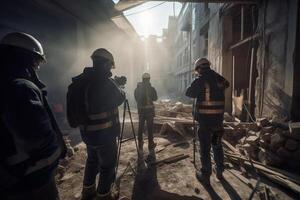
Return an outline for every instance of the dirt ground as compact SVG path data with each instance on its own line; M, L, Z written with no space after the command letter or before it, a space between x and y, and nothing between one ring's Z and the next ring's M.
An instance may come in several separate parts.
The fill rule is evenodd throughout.
M161 165L151 165L148 156L147 140L145 138L144 153L144 157L137 156L134 140L130 140L122 144L122 148L119 168L117 185L119 185L121 196L126 196L132 199L167 200L211 199L248 199L252 189L240 180L232 173L226 170L224 174L225 180L221 182L216 180L213 173L211 177L211 187L204 187L195 177L195 169L193 163L193 146L191 142L183 144L179 144L177 138L167 136L163 137L158 136L154 138L157 144L155 157L151 158L151 162L157 161L179 154L184 154L189 155L189 157L174 163ZM80 199L85 161L86 158L85 145L81 143L76 146L76 151L73 157L71 157L66 167L65 172L62 178L58 179L58 185L61 199L68 200ZM269 185L268 187L272 189L275 199L295 199L287 195L277 188ZM256 180L249 178L249 181L255 186ZM258 194L255 194L253 199L261 199ZM199 165L199 160L196 161L197 165ZM200 157L197 153L196 158ZM175 148L174 144L178 144ZM240 173L238 170L236 173Z

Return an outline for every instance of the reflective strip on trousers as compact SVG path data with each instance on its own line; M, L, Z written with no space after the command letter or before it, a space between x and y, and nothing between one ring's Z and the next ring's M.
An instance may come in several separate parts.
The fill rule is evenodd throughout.
M94 125L87 125L85 129L85 131L96 131L101 130L112 127L113 126L113 122L111 121L105 123Z
M222 109L199 109L198 112L200 114L223 114L224 112L224 110Z
M146 106L140 106L137 108L143 109L150 108L154 108L154 105L148 105Z
M204 106L221 106L225 105L224 101L202 101L204 102L200 102L199 105Z
M91 120L95 120L104 119L109 117L113 115L118 113L118 109L114 109L116 110L113 110L113 112L104 112L96 114L93 114L89 115L89 117Z
M26 175L27 175L33 172L41 169L52 164L57 160L59 159L61 153L61 149L59 147L50 157L43 159L40 160L36 162L34 166L28 168L25 174Z

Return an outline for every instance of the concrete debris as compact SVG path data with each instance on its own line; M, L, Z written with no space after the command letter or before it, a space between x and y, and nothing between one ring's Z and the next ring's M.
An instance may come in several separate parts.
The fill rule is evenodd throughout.
M300 167L300 164L294 164L296 163L300 163L300 139L300 123L289 123L289 131L284 124L276 123L269 121L265 118L261 118L263 119L258 119L256 123L236 122L225 122L225 127L230 126L231 128L225 130L224 139L228 141L232 145L236 147L242 155L249 155L251 159L259 161L267 165L281 167L284 165L296 170Z
M157 116L173 117L176 118L176 117L181 118L185 118L192 119L192 105L186 104L184 104L180 102L172 103L169 101L157 101L159 102L154 102L155 106L155 112Z

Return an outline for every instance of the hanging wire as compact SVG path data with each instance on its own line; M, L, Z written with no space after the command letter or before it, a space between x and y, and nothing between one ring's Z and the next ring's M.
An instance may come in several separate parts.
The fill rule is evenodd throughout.
M147 8L143 10L142 10L132 13L125 15L119 15L114 18L116 18L125 16L126 17L142 13L155 8L164 4L165 3L167 2L165 1L163 2L162 2L158 4L151 7Z

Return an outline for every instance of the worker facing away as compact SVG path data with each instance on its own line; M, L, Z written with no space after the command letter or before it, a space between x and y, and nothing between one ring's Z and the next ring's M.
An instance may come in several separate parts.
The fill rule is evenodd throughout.
M101 48L94 51L91 57L93 63L93 67L88 67L84 69L83 73L72 79L73 83L69 87L67 95L67 113L69 124L73 127L80 127L81 136L83 141L87 147L87 157L83 181L82 200L94 199L101 200L113 200L118 198L118 194L111 189L116 176L115 171L117 156L117 144L116 139L120 133L119 114L118 107L125 101L125 94L111 77L112 75L111 70L114 66L114 59L112 54L105 49ZM100 173L98 185L96 187L96 175Z
M148 136L148 145L149 151L153 150L155 148L156 144L154 143L153 134L153 121L155 114L154 106L153 101L157 101L157 93L154 87L151 86L150 79L150 74L145 72L142 76L142 82L137 83L137 87L134 92L135 99L137 103L138 112L139 118L138 139L139 150L143 151L143 134L144 130L145 122L147 122Z
M210 185L210 176L212 172L210 150L212 146L216 168L216 175L219 180L224 179L222 174L224 169L223 164L224 156L221 142L224 130L223 127L223 119L225 103L225 89L229 87L229 82L223 77L210 68L210 62L205 58L200 58L195 63L195 69L199 75L192 83L186 92L186 96L193 98L196 98L196 106L194 114L195 120L197 120L199 124L198 135L200 143L200 156L202 165L201 170L196 172L197 179L207 185Z
M45 86L39 79L36 72L40 64L45 62L45 57L43 49L39 41L30 35L24 33L17 32L8 34L0 41L1 89L3 95L1 99L0 138L0 199L11 200L55 200L59 199L58 193L54 178L54 172L58 164L59 158L63 158L66 153L66 147L61 133L48 104L46 96Z

